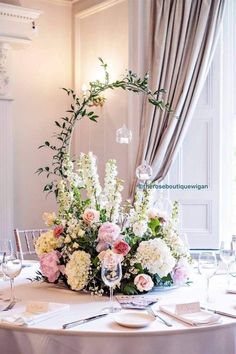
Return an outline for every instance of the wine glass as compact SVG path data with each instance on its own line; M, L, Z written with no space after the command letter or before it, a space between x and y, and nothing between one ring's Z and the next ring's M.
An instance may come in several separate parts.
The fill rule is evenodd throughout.
M1 239L0 242L0 266L2 265L4 254L11 254L13 250L12 241L10 240L5 239ZM4 276L3 271L2 273L2 269L0 272L0 276Z
M234 260L235 262L235 250L234 250L232 242L221 241L220 252L220 257L223 263L226 265L227 269L227 286L229 285L229 281L230 265Z
M113 287L120 282L120 281L122 277L122 269L120 260L115 257L113 257L113 259L106 260L106 259L102 261L101 275L102 279L105 284L105 285L109 286L110 290L110 312L115 312L115 310L113 304Z
M12 250L12 251L8 253L9 252L4 253L2 263L2 270L5 276L10 279L10 290L11 288L10 302L15 302L18 300L15 298L14 289L14 279L20 274L22 267L22 263L21 259L17 258L17 257L16 253Z
M204 251L199 254L198 266L200 274L204 276L205 277L207 281L206 296L206 301L208 304L209 300L209 288L210 278L215 274L217 267L217 261L216 257L215 252L209 251Z

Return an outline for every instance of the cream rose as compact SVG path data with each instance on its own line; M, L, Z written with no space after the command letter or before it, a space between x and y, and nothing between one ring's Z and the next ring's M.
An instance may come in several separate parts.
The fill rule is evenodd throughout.
M89 224L95 223L99 221L100 214L97 210L90 208L86 208L84 212L82 218L83 216L83 221L88 224L91 225Z

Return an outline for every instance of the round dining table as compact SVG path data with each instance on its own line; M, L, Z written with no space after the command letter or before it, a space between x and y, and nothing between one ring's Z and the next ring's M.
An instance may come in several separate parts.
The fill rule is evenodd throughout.
M149 326L142 328L129 328L119 325L115 320L116 314L111 313L99 319L68 329L62 329L63 324L92 316L101 313L102 309L109 306L109 298L105 296L101 297L91 296L90 294L72 291L60 286L43 282L31 281L35 276L39 264L27 262L21 273L15 280L15 296L21 300L14 306L14 312L25 304L35 301L70 305L65 310L58 312L53 316L35 324L20 326L0 321L0 354L7 354L107 354L236 354L236 294L230 294L225 292L226 280L225 275L216 275L211 280L210 294L213 308L217 303L223 310L227 309L235 314L235 319L222 315L222 322L212 325L192 326L169 316L165 313L159 312L159 305L201 301L205 293L205 280L195 273L191 284L176 288L171 288L153 292L151 296L156 296L158 302L151 307L166 320L171 323L173 327L168 327L157 318ZM2 300L9 295L9 280L0 279L0 312L7 303Z

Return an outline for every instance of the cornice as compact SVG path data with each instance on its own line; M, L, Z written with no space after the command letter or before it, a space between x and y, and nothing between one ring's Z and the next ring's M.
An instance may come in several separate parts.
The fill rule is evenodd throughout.
M3 19L15 21L20 22L31 22L37 20L40 15L41 13L42 15L42 11L26 8L19 6L11 5L3 3L0 3L0 20Z

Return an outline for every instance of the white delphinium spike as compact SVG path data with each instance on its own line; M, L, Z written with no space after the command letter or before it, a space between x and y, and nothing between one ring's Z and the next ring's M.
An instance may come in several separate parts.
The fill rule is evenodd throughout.
M105 205L106 215L108 220L115 223L118 221L121 201L122 201L121 192L123 189L123 181L119 179L117 179L117 169L116 160L112 159L111 159L107 161L105 170L104 191L103 190L104 200L106 201Z
M122 201L122 197L121 193L123 189L123 180L117 178L116 181L115 192L114 190L113 198L111 201L112 208L110 212L110 218L111 222L116 223L118 222L120 210L121 208L120 206Z
M89 154L84 154L82 153L80 158L82 166L83 175L83 179L85 184L85 187L87 191L87 195L90 200L90 203L91 207L96 208L97 203L98 205L98 200L102 189L101 188L99 181L98 173L97 172L96 159L95 155L91 152L87 153Z
M151 190L150 188L145 188L143 189L137 189L136 192L133 217L132 216L133 231L136 236L142 236L147 230L148 217L147 214L148 211L150 206Z
M59 218L64 218L69 210L73 202L73 194L67 190L66 183L65 181L61 180L58 183L57 187L58 189L58 199L57 197L59 207L58 210L58 214Z
M74 172L74 164L71 160L69 155L67 154L66 153L63 160L62 169L63 175L66 176L66 179L68 183L68 185L67 185L69 188L74 186L78 186L79 181L79 177L77 173Z
M76 172L78 177L78 187L81 188L85 187L84 179L83 174L83 170L81 158L80 157L77 161L77 168Z

